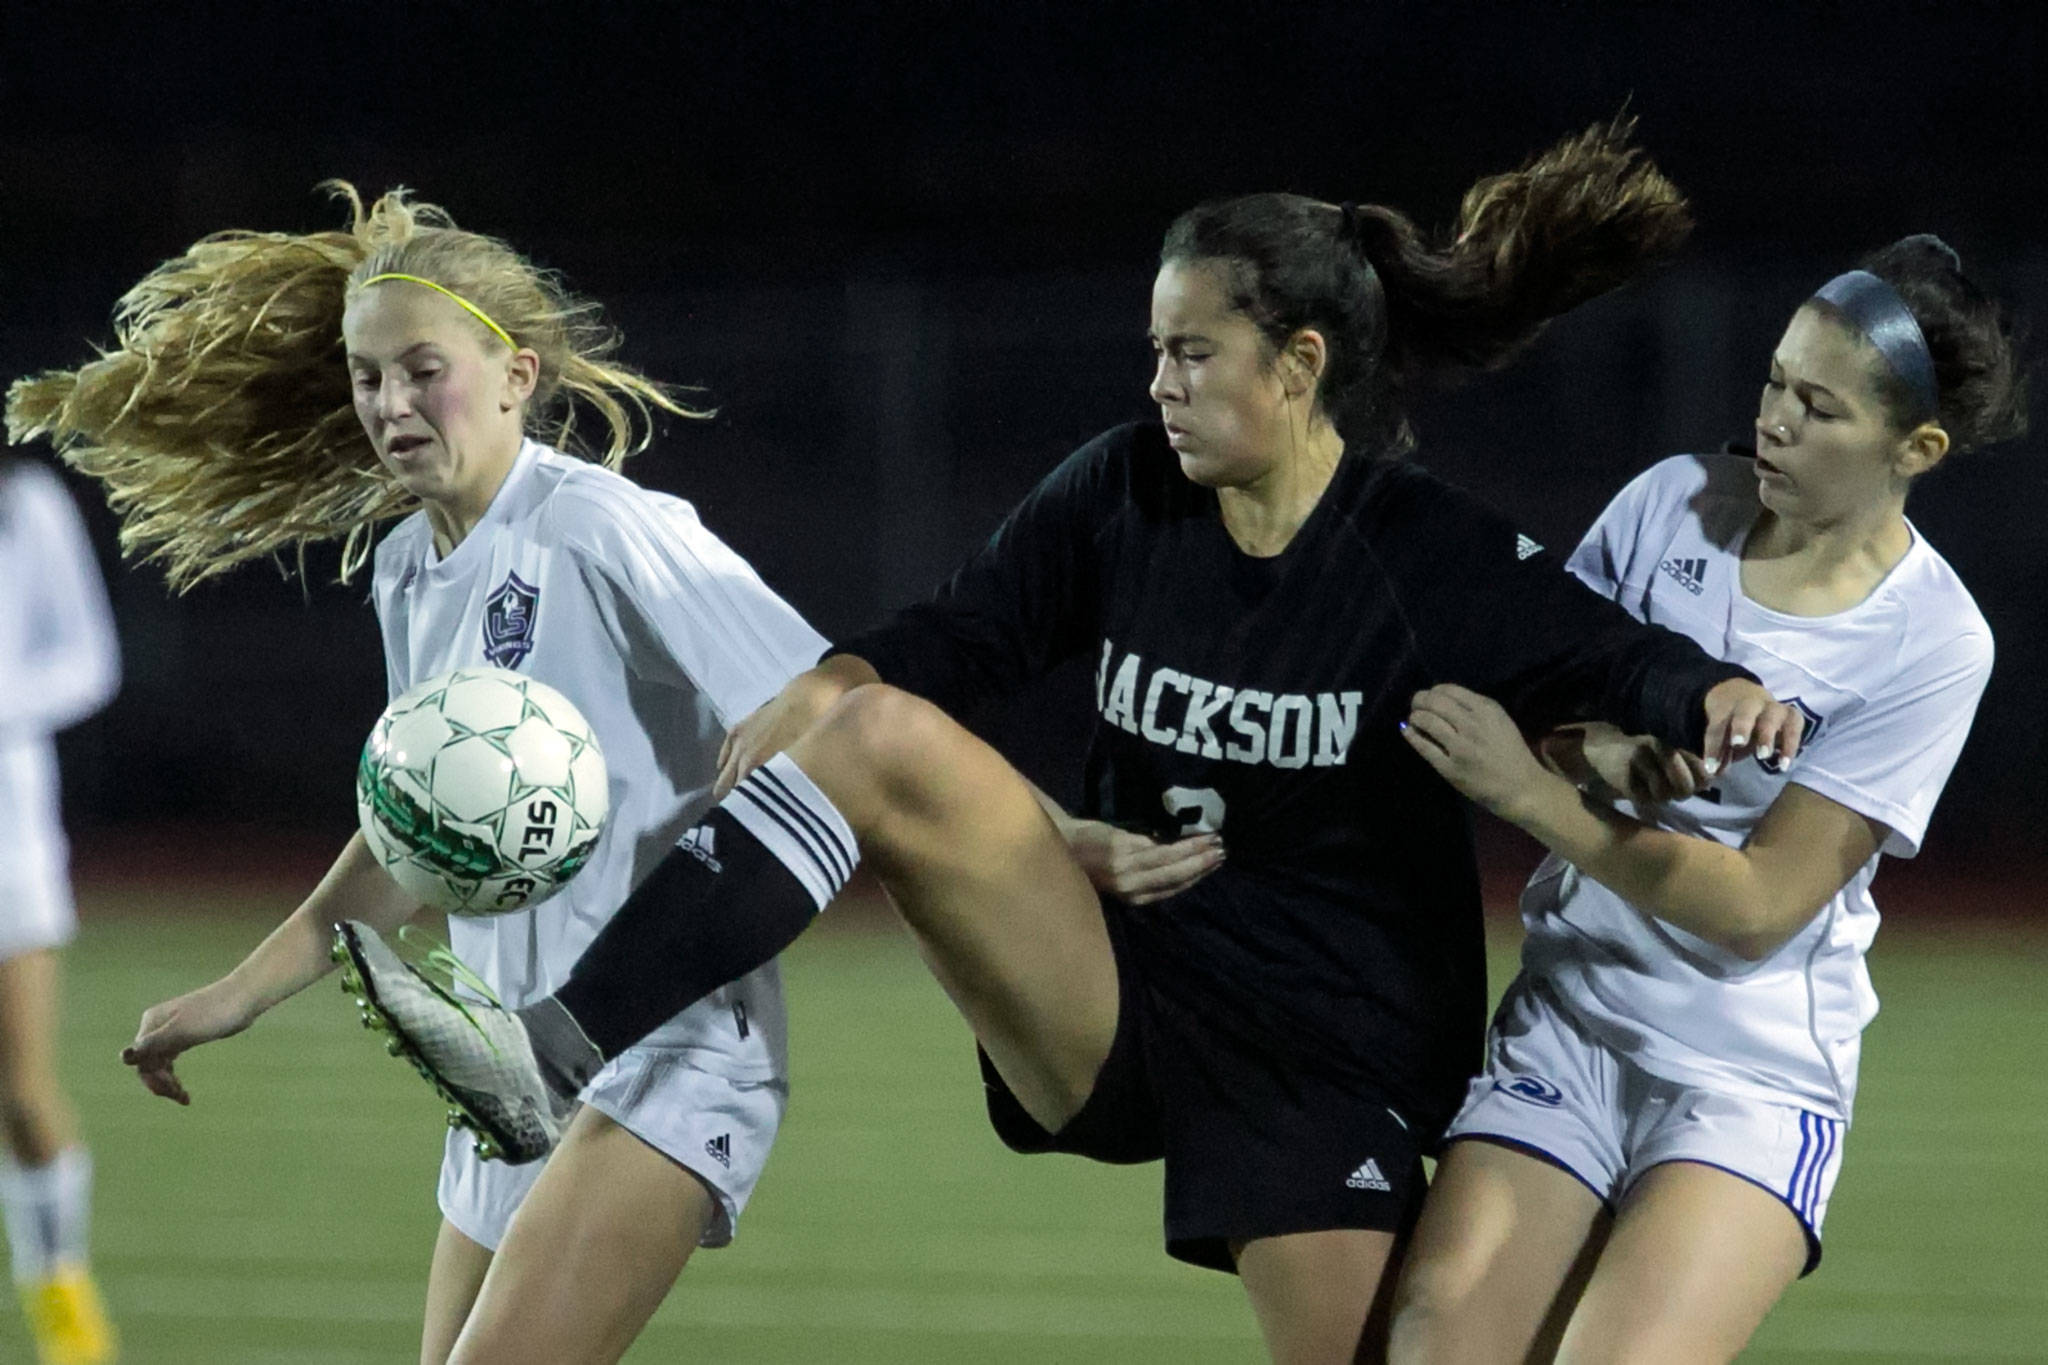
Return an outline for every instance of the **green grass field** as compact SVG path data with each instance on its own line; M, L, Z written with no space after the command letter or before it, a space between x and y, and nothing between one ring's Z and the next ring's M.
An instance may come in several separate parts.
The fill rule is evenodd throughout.
M821 930L788 955L796 1093L778 1152L732 1249L700 1255L628 1359L724 1362L1220 1362L1258 1359L1255 1330L1233 1280L1170 1262L1159 1248L1158 1168L1107 1169L1060 1157L1013 1158L986 1131L966 1031L899 935ZM188 1110L146 1096L114 1058L143 1006L224 971L286 907L154 890L142 914L139 895L86 894L87 928L69 957L66 1068L98 1160L97 1261L134 1365L342 1365L413 1360L431 1238L441 1110L408 1069L384 1056L331 982L277 1010L248 1034L196 1054L182 1070L196 1100ZM2048 1029L2048 934L2009 927L1937 933L1889 927L1873 964L1886 1009L1868 1036L1861 1106L1831 1213L1827 1265L1786 1297L1747 1357L1759 1361L2048 1358L2048 1079L2032 1052ZM18 1317L0 1311L0 1362L30 1359ZM1496 944L1495 986L1505 981L1511 944Z

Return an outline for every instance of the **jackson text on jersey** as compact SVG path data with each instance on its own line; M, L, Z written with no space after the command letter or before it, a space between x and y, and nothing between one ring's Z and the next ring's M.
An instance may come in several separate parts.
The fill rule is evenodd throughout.
M1119 654L1114 642L1104 638L1096 679L1096 701L1104 721L1157 745L1204 758L1283 768L1343 766L1357 732L1362 695L1359 690L1310 694L1277 693L1219 683L1145 661L1136 653Z

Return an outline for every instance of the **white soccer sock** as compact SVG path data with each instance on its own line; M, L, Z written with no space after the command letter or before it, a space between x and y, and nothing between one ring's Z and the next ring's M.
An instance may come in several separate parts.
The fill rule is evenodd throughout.
M10 1248L12 1275L17 1284L45 1279L64 1266L82 1266L87 1262L93 1162L86 1148L74 1145L59 1152L47 1165L29 1167L0 1158L0 1220L4 1220Z

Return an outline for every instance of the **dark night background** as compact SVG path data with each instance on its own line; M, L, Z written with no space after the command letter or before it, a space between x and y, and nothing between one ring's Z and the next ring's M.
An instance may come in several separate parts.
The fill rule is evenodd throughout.
M2032 209L2048 140L2041 7L2029 5L1318 5L498 3L6 6L0 21L0 376L82 361L126 285L200 235L226 227L310 230L340 222L314 183L342 175L370 192L405 183L473 228L504 236L611 308L631 360L660 377L703 386L720 411L713 423L674 423L631 473L684 496L827 634L848 633L929 586L1062 454L1099 429L1147 413L1146 305L1159 236L1174 213L1204 198L1265 188L1392 203L1441 223L1467 183L1627 105L1664 169L1692 195L1700 231L1678 265L1559 323L1524 361L1421 408L1422 461L1511 509L1540 540L1568 545L1630 473L1664 454L1744 435L1770 346L1797 301L1864 251L1912 230L1941 232L1980 280L2037 320L2048 319L2048 260ZM137 828L347 833L353 753L384 699L377 638L362 586L333 586L334 556L316 557L310 588L257 566L173 600L156 572L114 565L111 521L90 487L74 482L106 553L128 675L116 705L63 740L72 824L107 847ZM2048 474L2041 436L1955 461L1918 491L1910 514L1970 584L1998 636L1999 664L1924 860L1955 868L2031 848L2048 809L2041 677L2048 671Z

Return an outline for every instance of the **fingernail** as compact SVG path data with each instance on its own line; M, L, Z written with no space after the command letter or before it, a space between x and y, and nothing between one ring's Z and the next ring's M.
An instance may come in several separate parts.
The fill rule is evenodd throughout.
M1720 769L1720 759L1711 757L1704 760L1703 765L1704 771L1710 776L1716 774Z
M1748 746L1749 740L1747 736L1739 735L1731 738L1729 746L1733 749L1740 749Z
M1758 745L1756 752L1756 757L1762 760L1769 761L1774 757L1774 747L1769 744Z

